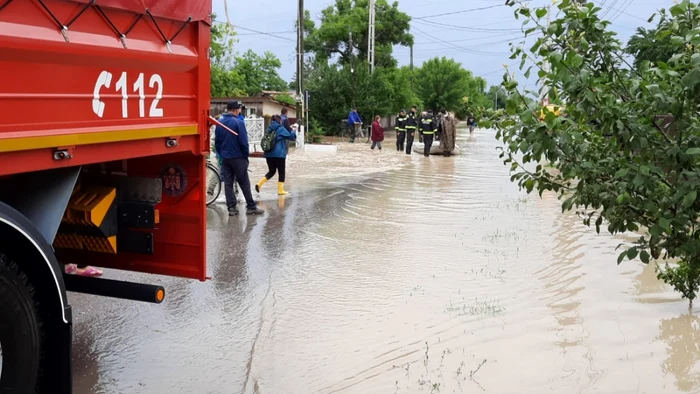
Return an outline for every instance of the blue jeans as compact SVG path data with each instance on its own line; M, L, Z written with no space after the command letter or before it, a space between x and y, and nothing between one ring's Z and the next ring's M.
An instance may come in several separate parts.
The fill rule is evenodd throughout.
M257 205L252 195L248 173L248 158L231 158L229 159L223 159L223 165L224 189L226 198L227 208L234 208L237 204L236 196L234 193L234 182L237 182L245 198L247 208L256 208Z

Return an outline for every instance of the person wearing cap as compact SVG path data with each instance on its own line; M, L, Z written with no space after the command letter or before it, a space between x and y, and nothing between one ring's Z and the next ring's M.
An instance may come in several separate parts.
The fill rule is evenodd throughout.
M417 106L413 105L411 110L406 119L406 154L411 155L416 131L417 131L419 119L417 113Z
M232 101L227 104L227 112L223 114L218 121L227 127L217 126L215 132L215 149L222 158L222 171L224 179L224 188L229 216L238 215L237 201L233 190L234 182L237 182L246 200L246 214L251 215L263 214L264 210L260 209L253 198L248 174L249 158L249 149L248 136L245 124L237 119L240 113L241 106L239 102Z
M404 146L406 137L406 127L407 117L405 109L402 109L396 120L396 127L395 127L397 138L396 144L397 150L400 152L404 150Z
M359 133L364 138L364 134L362 130L362 121L357 111L357 107L353 107L348 117L348 127L351 131L351 136L350 141L352 144Z
M434 136L437 131L437 126L434 121L432 112L423 112L421 121L421 125L420 132L423 138L424 144L424 156L429 158Z

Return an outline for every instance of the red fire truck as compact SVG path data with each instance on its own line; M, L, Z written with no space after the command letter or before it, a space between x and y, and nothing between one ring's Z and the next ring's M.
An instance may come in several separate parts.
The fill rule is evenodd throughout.
M72 312L65 293L69 291L155 303L161 302L166 294L162 286L65 274L64 264L90 265L206 281L205 246L205 158L209 149L209 112L211 0L0 0L0 364L0 393L71 393L71 336Z

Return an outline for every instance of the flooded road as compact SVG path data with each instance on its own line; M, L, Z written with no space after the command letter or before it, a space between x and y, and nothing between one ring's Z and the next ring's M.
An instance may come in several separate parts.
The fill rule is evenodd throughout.
M615 246L632 238L598 235L571 212L563 215L555 195L527 196L509 182L508 168L499 161L493 131L478 130L472 138L462 132L458 143L464 154L452 158L409 156L387 149L380 155L364 144L341 144L337 156L293 154L289 159L287 187L293 196L278 199L271 181L261 195L266 216L228 218L223 204L208 210L208 270L213 279L205 283L162 277L152 279L165 286L169 294L161 306L70 294L74 309L74 393L238 393L284 394L291 393L700 393L700 318L688 314L687 303L655 278L654 267L628 261L617 267ZM253 183L264 174L264 163L253 160ZM118 274L128 280L149 281L139 274Z

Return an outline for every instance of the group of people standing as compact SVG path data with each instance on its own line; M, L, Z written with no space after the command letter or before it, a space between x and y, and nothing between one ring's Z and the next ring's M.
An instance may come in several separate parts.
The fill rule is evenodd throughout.
M456 119L443 108L435 117L431 111L424 111L419 118L417 111L417 107L413 106L408 114L403 109L398 116L396 125L397 139L396 146L398 151L403 151L405 146L405 151L409 156L412 152L412 149L416 134L419 133L419 140L424 143L424 156L429 157L434 142L438 140L444 156L450 156L455 148L456 136Z
M229 216L234 216L239 214L237 206L238 202L234 190L234 183L238 183L246 202L246 215L259 215L266 212L257 206L257 202L253 199L250 180L248 174L250 151L247 131L245 125L245 119L241 113L242 103L235 101L227 103L226 111L219 119L219 124L215 130L215 150L220 160L220 166L224 181L224 189ZM258 194L264 184L279 172L278 195L284 195L288 194L284 189L284 185L286 173L286 159L288 148L288 142L296 140L296 133L290 125L286 115L287 111L283 109L281 115L274 115L268 129L277 133L271 150L264 152L268 167L268 172L255 187Z
M449 157L455 149L457 120L443 108L435 117L432 111L425 111L418 117L417 106L413 106L409 113L402 109L396 120L396 131L397 139L396 143L397 151L405 151L407 155L412 155L412 149L417 132L420 141L424 143L424 156L429 157L434 142L439 140L441 150L444 156ZM384 130L380 123L380 117L375 115L371 133L372 145L370 149L374 150L377 146L381 152L384 138ZM355 137L362 133L362 122L355 106L348 115L348 127L352 133L350 142L354 142Z

